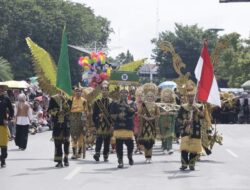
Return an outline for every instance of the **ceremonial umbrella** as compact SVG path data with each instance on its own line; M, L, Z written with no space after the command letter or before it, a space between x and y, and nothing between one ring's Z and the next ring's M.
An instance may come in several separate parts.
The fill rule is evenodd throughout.
M173 89L177 87L177 84L173 81L166 81L161 83L157 86L162 89L163 89L167 88L173 90L175 90Z
M30 79L31 84L38 85L38 77L36 76L28 78Z
M0 82L0 85L5 85L9 87L7 88L19 88L24 89L29 87L30 85L25 81L15 81L14 80L10 81Z

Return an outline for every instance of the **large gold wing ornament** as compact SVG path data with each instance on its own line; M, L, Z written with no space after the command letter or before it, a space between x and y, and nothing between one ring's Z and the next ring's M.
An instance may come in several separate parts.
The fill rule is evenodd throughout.
M56 66L54 61L50 54L31 40L31 38L27 37L26 40L26 42L31 52L33 60L33 64L35 72L38 77L39 84L40 86L43 90L44 91L51 95L54 95L56 92Z
M167 54L168 53L170 53L172 55L173 65L174 69L179 76L183 76L181 69L186 67L186 66L183 62L180 56L175 52L174 48L171 43L167 41L162 41L164 42L161 42L159 46L162 51Z
M140 59L142 60L138 60L127 64L120 65L120 67L116 70L121 71L137 71L139 68L140 67L144 64L147 59Z
M219 56L221 52L222 51L229 47L229 45L227 41L223 40L219 40L216 44L214 49L211 55L211 59L214 66L218 64L219 60Z

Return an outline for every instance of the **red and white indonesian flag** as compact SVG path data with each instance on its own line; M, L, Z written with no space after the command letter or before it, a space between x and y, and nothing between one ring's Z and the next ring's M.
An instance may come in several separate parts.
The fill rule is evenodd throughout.
M207 43L204 43L203 49L202 49L200 58L199 59L197 65L195 69L195 76L198 81L197 99L202 102L207 102L221 107L221 103L220 98L218 86L216 79L214 75L213 66L211 62L208 50Z

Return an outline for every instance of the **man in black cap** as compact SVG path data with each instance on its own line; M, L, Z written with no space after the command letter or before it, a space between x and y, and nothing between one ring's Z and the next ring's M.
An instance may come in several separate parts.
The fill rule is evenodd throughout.
M70 141L69 142L70 137L70 133L69 118L70 108L68 100L63 96L62 92L57 92L59 93L51 97L49 104L48 112L50 113L53 126L53 132L52 134L54 142L55 148L54 161L57 162L56 167L60 168L63 167L63 165L62 161L64 162L64 166L68 166L69 166L69 162L68 160ZM64 151L64 158L63 155L63 149Z
M8 124L8 120L11 120L14 114L14 112L10 99L6 96L5 95L5 91L7 88L7 86L1 85L0 86L0 142L1 154L0 158L1 162L1 167L5 167L6 166L6 162L5 161L7 157L7 148L9 137Z
M121 91L120 89L120 99L118 102L114 102L111 106L111 116L114 121L114 134L113 134L116 139L116 149L118 160L118 168L123 168L123 145L124 143L127 147L127 154L129 162L129 166L134 164L132 157L134 145L133 142L134 133L133 132L133 119L135 112L135 105L132 101L128 102L128 92L126 89L122 89Z
M204 114L203 105L195 103L194 99L195 95L195 90L191 90L187 92L187 97L188 103L182 105L179 111L178 116L178 120L180 124L181 134L181 142L180 146L181 154L181 165L180 170L186 170L189 165L189 170L195 170L195 164L199 154L200 153L202 152L201 135L201 129L202 121L204 118Z

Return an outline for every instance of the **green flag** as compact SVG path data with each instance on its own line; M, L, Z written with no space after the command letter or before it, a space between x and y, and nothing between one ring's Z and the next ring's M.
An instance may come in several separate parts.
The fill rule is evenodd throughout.
M62 38L60 54L59 60L57 68L57 76L56 87L60 89L66 93L67 95L71 96L72 94L71 78L70 71L69 62L68 47L67 38L67 34L64 27Z

